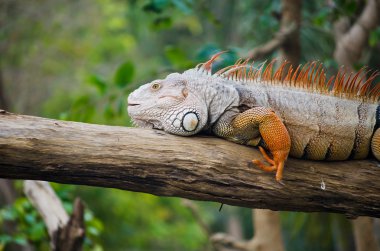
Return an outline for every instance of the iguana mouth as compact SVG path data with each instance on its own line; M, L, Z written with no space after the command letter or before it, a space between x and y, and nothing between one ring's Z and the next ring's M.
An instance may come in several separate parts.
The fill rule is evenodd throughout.
M141 104L135 103L128 103L128 106L137 106Z
M132 118L132 121L134 125L139 127L146 128L152 128L154 127L153 123L152 123L142 120L134 118Z

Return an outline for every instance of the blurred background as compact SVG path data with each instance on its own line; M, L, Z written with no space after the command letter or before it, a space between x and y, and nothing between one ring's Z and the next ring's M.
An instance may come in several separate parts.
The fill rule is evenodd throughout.
M285 0L263 1L255 0L80 0L0 0L0 107L11 112L67 120L101 124L131 126L126 109L126 99L129 93L140 85L173 72L180 72L205 61L218 51L228 50L218 68L232 64L238 59L250 57L259 61L285 57L293 64L316 60L322 62L332 75L343 65L354 71L367 64L371 69L380 69L379 0L335 0L317 1ZM273 214L225 205L221 211L217 203L198 202L190 203L177 198L167 198L112 189L52 184L68 211L72 211L72 201L79 195L87 205L85 215L87 234L83 250L288 250L366 251L358 243L360 229L356 221L347 220L344 215L284 212ZM42 220L22 193L22 182L0 180L0 250L49 250L49 239ZM273 231L278 230L280 235L271 245L265 244L260 248L260 224L269 225L273 223ZM380 231L379 220L367 219L370 225L369 234L376 243L371 250L378 250ZM215 234L223 231L222 239L245 240L256 245L246 245L244 249L225 244ZM264 223L256 220L263 214Z

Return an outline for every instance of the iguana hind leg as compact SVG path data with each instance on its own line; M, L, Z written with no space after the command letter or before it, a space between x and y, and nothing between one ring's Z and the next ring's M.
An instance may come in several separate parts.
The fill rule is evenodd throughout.
M252 162L265 171L276 171L276 180L279 181L282 179L282 174L285 160L287 159L290 149L290 137L286 128L279 117L270 109L263 107L255 107L237 114L232 111L227 112L216 124L213 129L214 133L229 140L240 143L251 142L252 139L257 138L258 134L261 136L265 143L273 158L269 157L263 148L259 149L270 166L265 165L259 160L255 159Z
M271 164L271 166L266 165L261 162L260 160L256 159L255 159L251 161L261 169L268 172L276 171L276 180L279 181L283 178L282 177L284 166L285 161L287 158L288 152L284 151L276 151L272 153L274 157L272 158L274 159L270 159L263 148L259 147L260 150L267 162Z

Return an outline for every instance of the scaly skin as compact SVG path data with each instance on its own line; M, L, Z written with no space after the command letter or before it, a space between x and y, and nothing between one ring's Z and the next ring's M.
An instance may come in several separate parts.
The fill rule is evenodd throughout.
M211 75L211 64L220 55L218 54L209 61L181 74L176 73L168 75L165 79L146 84L131 93L128 99L128 112L135 124L139 126L161 129L176 135L188 136L207 131L231 141L252 146L258 146L269 165L265 165L259 160L253 160L254 164L266 171L276 171L276 180L281 181L284 164L289 154L293 157L316 160L341 160L366 158L370 152L379 160L380 154L379 107L378 101L380 85L371 90L367 89L374 75L365 83L356 75L346 78L339 76L332 82L326 83L323 70L320 65L313 63L301 70L290 69L283 80L283 64L278 71L272 74L272 64L268 65L265 70L246 67L247 62L239 63ZM270 157L263 148L270 152Z

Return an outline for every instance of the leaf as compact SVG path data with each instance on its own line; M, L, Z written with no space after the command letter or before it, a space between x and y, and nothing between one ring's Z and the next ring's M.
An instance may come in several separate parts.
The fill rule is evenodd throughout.
M115 116L116 115L113 107L109 104L107 104L104 109L104 117L107 119L113 119Z
M106 82L102 79L99 77L95 75L91 75L88 79L88 83L93 86L96 87L99 92L99 93L104 94L106 92L107 86Z
M125 112L125 109L126 105L124 99L125 98L122 98L118 100L117 105L117 112L118 116L122 116Z
M190 14L192 11L192 10L189 5L190 5L188 1L180 0L172 0L173 5L184 13L186 14Z
M155 19L154 20L150 26L152 30L158 30L167 29L171 27L173 22L172 21L171 17L159 17Z
M378 28L376 29L372 31L371 31L369 39L369 44L371 47L375 47L380 40L380 28Z
M133 80L135 70L133 62L127 61L125 63L121 64L117 70L116 71L114 77L114 82L118 87L123 88Z
M83 96L79 96L72 105L73 108L76 109L89 104L91 100L89 96L90 95L81 95Z
M43 223L41 222L39 222L33 225L33 226L28 229L29 233L28 237L33 241L35 241L39 240L44 237L46 233L45 232L45 227Z
M19 235L17 237L16 235L13 239L13 241L17 244L21 245L25 245L29 242L27 242L27 238L25 236Z
M17 214L16 210L12 207L10 208L1 210L0 213L0 217L4 219L5 220L10 220L8 221L15 220L17 218Z
M192 62L187 58L187 56L183 50L177 47L169 46L165 48L165 55L170 62L175 68L180 69L185 69L192 66Z
M7 244L7 243L12 241L12 237L9 235L0 235L0 243L3 244Z
M36 217L33 215L29 213L30 214L26 214L25 216L25 220L28 224L32 225L36 223Z
M150 2L143 7L143 10L147 12L151 12L159 14L160 13L169 5L169 0L151 0Z

